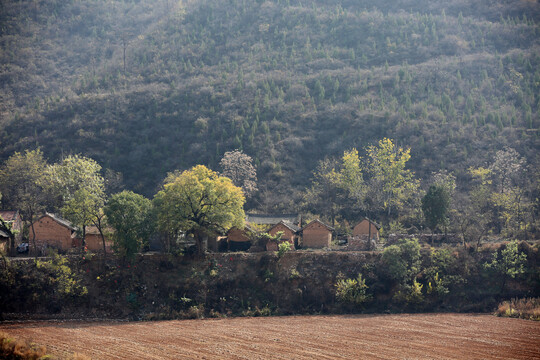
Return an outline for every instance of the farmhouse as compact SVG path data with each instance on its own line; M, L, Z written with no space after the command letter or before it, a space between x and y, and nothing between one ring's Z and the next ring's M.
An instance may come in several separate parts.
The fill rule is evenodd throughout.
M281 220L280 222L270 228L267 232L274 237L279 231L283 232L281 239L281 241L287 241L291 243L295 249L298 247L298 242L299 234L301 229L297 226L285 220ZM278 251L278 244L274 242L269 241L266 246L266 251Z
M247 224L246 224L242 230L236 227L231 228L227 233L228 249L231 251L247 251L251 247L253 238L257 233L257 231Z
M18 211L0 211L0 216L6 223L11 224L11 231L16 232L15 237L15 247L20 242L22 238L22 234L23 226L22 220ZM6 252L8 251L9 247L9 240L10 242L9 234L3 231L0 231L0 250Z
M75 233L76 229L70 222L53 214L47 213L32 224L35 232L35 241L37 249L42 250L47 247L53 247L65 251L73 247L74 243L76 243L75 238Z
M353 237L358 238L364 238L379 241L379 235L380 237L379 230L381 226L366 218L364 219L355 226L353 230Z
M96 226L87 226L85 236L85 241L87 249L95 252L99 251L103 251L103 241L100 232ZM104 232L106 252L110 252L112 244L109 234L111 233L111 229L105 229Z
M334 229L317 219L311 222L305 226L302 230L302 247L307 248L319 248L330 247L332 238L332 233Z
M22 238L23 223L19 211L12 211L0 210L0 217L7 223L11 224L12 226L11 230L17 232L16 236L15 237L16 243L19 243Z

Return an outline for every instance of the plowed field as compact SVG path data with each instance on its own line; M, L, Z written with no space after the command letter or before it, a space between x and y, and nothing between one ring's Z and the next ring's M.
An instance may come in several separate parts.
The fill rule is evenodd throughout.
M540 323L517 319L499 318L488 315L438 314L419 314L413 315L335 316L306 316L169 321L128 323L122 322L49 322L0 323L0 330L21 338L30 339L39 344L47 345L50 352L60 356L77 352L87 355L94 359L540 359Z

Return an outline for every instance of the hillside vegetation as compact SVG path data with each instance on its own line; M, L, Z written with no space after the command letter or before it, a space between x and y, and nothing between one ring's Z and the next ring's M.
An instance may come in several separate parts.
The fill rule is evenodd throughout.
M71 153L83 153L106 167L123 173L126 186L147 196L154 193L167 172L205 163L216 170L224 152L237 148L252 156L258 168L261 190L250 205L267 209L291 208L310 181L311 174L324 156L341 156L344 150L354 147L361 149L386 137L411 150L410 166L421 179L442 168L453 171L463 186L469 178L467 168L491 162L495 151L510 145L533 165L539 142L540 46L540 4L532 1L357 1L341 0L304 2L293 0L257 1L194 0L188 1L155 0L2 1L0 13L0 97L0 161L18 151L40 147L51 162Z

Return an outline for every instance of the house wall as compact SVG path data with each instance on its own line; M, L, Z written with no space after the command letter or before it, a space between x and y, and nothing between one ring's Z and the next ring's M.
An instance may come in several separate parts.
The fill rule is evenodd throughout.
M39 248L46 245L49 246L54 246L62 250L69 250L72 246L72 231L66 227L61 225L48 216L44 216L35 223L34 224L34 228L36 236L36 246ZM30 231L30 237L32 237L31 229ZM31 243L32 247L35 244Z
M86 245L88 250L96 252L99 251L103 251L103 243L100 235L98 234L86 234L85 239ZM105 240L106 252L111 252L112 242L108 240L107 236L105 236Z
M230 229L227 235L228 235L228 239L229 241L240 242L249 242L250 240L245 230L242 230L237 228L234 228Z
M294 245L295 234L288 228L282 224L277 224L277 225L271 228L268 233L273 236L275 236L278 232L283 231L283 234L281 239L284 240L288 241L292 244Z
M368 235L369 237L369 228L371 225L371 237L377 239L375 240L379 240L379 232L374 224L370 222L367 220L363 220L353 228L353 236L357 237L361 237L363 235Z
M310 248L320 248L329 247L331 244L332 234L326 227L319 223L313 223L305 227L303 231L303 238L302 243L303 247Z

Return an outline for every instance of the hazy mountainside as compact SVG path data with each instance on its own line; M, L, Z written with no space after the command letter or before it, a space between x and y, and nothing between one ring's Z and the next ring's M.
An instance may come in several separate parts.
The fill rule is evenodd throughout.
M410 166L420 178L442 168L455 171L459 181L466 179L465 169L490 161L495 151L509 145L532 163L539 147L540 63L540 3L531 1L349 1L345 0L301 2L295 1L155 0L1 1L0 17L0 160L4 160L14 152L40 146L52 162L64 154L79 153L94 158L105 167L122 172L127 187L151 196L167 172L201 163L216 169L223 152L239 148L254 158L258 167L260 183L256 202L262 210L289 206L308 182L317 161L327 156L338 156L353 145L360 149L384 137L394 138L400 145L413 148Z

